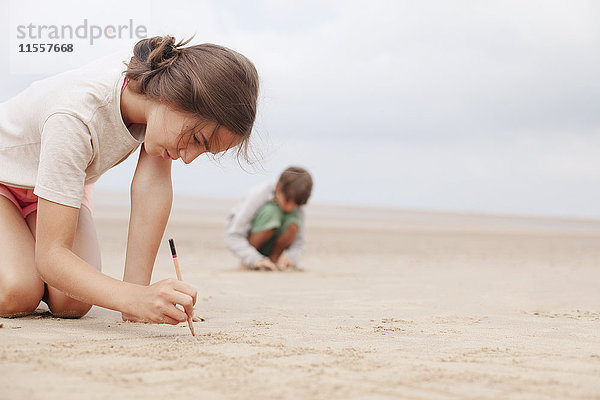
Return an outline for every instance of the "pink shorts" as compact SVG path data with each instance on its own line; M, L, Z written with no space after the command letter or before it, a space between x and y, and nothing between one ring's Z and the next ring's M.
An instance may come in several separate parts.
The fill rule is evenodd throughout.
M3 196L9 199L20 211L24 219L28 216L28 215L37 210L38 202L38 196L35 195L33 189L17 188L4 185L0 183L0 196ZM93 203L92 199L93 191L93 184L84 185L84 192L82 200L82 205L92 211L92 207Z

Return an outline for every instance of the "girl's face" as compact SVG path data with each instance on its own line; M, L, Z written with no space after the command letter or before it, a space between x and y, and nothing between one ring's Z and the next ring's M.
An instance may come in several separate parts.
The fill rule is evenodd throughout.
M150 113L147 119L144 147L149 155L175 160L181 158L185 164L189 164L200 155L206 152L216 154L235 146L240 143L241 139L228 129L213 122L200 123L194 131L193 127L197 124L197 120L187 114L172 109L161 103L156 105Z

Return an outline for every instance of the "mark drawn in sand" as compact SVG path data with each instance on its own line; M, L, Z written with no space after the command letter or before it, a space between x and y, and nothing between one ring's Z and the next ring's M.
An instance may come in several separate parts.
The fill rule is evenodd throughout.
M91 376L110 385L145 383L153 385L154 390L160 390L161 384L170 384L197 379L201 381L203 390L210 390L216 393L229 393L233 390L247 389L250 382L254 382L254 388L268 394L271 389L266 389L267 377L284 368L287 372L283 381L292 385L297 385L305 398L319 398L324 392L344 392L343 388L325 387L318 384L348 373L362 374L381 367L378 362L366 358L371 351L352 347L334 348L319 348L303 346L292 346L249 338L247 332L237 334L215 333L200 335L196 338L188 337L147 337L142 344L138 339L106 340L58 343L31 351L29 345L7 346L0 350L0 363L28 364L38 371L48 370L75 378L80 377L87 379ZM305 387L307 375L316 380L314 387ZM347 398L352 393L345 393Z
M488 318L487 316L464 316L450 315L448 316L437 316L433 318L432 322L435 324L453 324L462 323L466 325L473 325L478 324Z
M514 363L514 358L522 355L508 348L492 347L481 347L483 348L476 349L458 354L439 359L443 362L468 362L473 363L489 361L491 359L512 359Z
M409 327L415 324L414 321L410 321L406 320L390 318L382 318L380 323L374 326L373 328L375 332L383 334L383 335L395 333L409 333ZM370 320L373 322L375 320Z
M271 322L267 322L263 321L253 320L252 322L254 326L258 327L262 327L268 329L275 323Z
M600 312L582 311L578 309L574 311L566 313L539 312L524 312L524 314L539 316L550 318L564 318L580 320L596 321L600 320Z

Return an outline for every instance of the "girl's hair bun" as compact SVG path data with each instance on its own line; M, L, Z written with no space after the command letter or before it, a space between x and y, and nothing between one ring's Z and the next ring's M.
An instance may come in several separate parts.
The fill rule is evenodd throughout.
M139 41L134 48L134 55L141 61L146 63L148 69L153 70L163 68L173 63L177 56L177 47L182 44L175 45L175 38L171 36L160 37L159 36Z
M137 81L142 92L147 86L149 80L159 73L169 68L178 58L181 52L180 47L188 43L189 41L175 43L175 38L168 35L163 37L157 36L139 41L135 46L133 52L133 56L128 66L128 77Z

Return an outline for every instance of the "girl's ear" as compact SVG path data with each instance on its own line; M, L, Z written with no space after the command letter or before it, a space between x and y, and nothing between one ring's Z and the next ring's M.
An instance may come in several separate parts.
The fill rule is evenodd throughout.
M276 185L275 190L276 193L280 191L280 185L279 181Z

